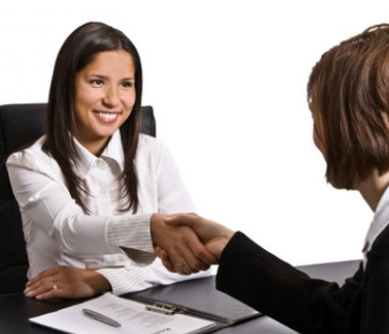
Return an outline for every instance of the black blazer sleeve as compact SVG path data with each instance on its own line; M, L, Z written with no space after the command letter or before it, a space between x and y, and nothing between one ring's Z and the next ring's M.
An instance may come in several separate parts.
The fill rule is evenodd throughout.
M352 278L348 279L341 288L338 284L312 278L266 251L241 233L237 232L223 252L218 271L216 283L218 289L240 300L254 308L301 333L329 334L348 333L367 333L372 334L389 333L389 272L388 259L389 247L373 247L369 255L368 267L365 274L362 265ZM375 260L380 248L386 248L385 256L381 253L384 261Z

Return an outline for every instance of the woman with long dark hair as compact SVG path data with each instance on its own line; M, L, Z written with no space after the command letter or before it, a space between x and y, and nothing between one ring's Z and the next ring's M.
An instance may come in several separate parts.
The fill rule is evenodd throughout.
M208 268L213 259L190 228L173 228L164 223L162 213L194 211L193 204L182 182L172 157L164 145L155 139L140 133L140 121L142 86L142 71L140 58L134 45L121 31L102 23L91 22L78 27L66 40L60 50L54 67L47 109L46 134L30 147L14 154L6 162L13 190L21 211L30 266L28 274L30 279L25 292L27 296L42 299L53 297L85 297L111 290L117 294L143 289L160 283L167 284L180 280L182 276L169 274L156 258L154 250L156 246L166 247L176 261L176 272L187 274Z

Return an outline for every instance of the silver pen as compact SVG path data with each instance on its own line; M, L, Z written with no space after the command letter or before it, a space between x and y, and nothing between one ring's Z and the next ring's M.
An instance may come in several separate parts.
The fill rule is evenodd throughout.
M88 317L90 318L101 322L114 327L121 327L121 324L113 319L110 318L102 314L92 310L88 309L82 309L83 314Z

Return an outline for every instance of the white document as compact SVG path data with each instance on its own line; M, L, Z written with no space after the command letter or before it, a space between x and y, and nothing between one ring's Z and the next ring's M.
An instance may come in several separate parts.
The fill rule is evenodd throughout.
M181 314L168 315L146 310L145 305L137 302L115 296L110 293L106 293L100 297L51 313L29 319L31 322L69 333L78 334L122 334L180 334L199 333L206 329L216 326L214 322ZM93 319L86 317L83 313L82 309L89 309L104 315L120 323L122 327L114 327Z

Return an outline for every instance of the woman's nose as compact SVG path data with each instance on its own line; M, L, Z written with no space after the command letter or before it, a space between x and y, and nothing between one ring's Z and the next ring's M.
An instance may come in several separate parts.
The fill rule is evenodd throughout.
M113 88L107 88L107 91L106 89L105 94L103 100L104 104L109 107L113 107L119 104L119 98L117 90Z

